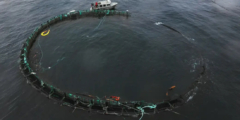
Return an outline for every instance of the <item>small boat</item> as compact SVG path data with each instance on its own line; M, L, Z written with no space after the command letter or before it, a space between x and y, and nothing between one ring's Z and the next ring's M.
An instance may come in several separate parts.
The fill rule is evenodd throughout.
M91 7L90 10L106 10L115 9L115 8L118 3L116 2L111 2L111 0L107 0L103 1L99 1L94 4L95 3L91 3Z

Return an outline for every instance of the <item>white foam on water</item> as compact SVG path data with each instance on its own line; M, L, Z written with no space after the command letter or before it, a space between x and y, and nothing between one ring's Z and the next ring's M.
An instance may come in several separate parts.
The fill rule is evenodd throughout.
M195 62L195 63L192 64L192 68L194 69L190 70L190 72L195 72L196 66L199 64Z
M155 25L160 25L164 23L161 22L156 22Z
M193 88L195 89L190 90L187 94L188 95L190 95L187 100L186 103L193 99L196 94L196 92L198 89L198 87Z
M196 94L197 93L192 93L194 94L190 96L186 102L188 102L193 99L193 98Z

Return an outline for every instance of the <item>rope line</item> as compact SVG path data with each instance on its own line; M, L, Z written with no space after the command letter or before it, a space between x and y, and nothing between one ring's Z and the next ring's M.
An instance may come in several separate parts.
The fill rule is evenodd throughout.
M41 62L43 57L43 53L40 43L39 44L40 39L39 37L38 43L41 53L41 57L39 63L40 67L41 66Z
M103 17L98 25L94 30L94 31L98 29L100 26L105 20L107 14L105 14L104 17Z
M40 66L42 70L42 72L46 72L44 71L51 69L53 67L54 67L60 62L66 58L64 57L63 57L57 60L57 62L51 66L47 67L49 68L44 68L42 65L42 60L44 55L43 52L42 48L39 41L42 39L38 38L40 39L36 41L38 41L38 45L40 49L41 53L41 57L39 63L38 63ZM50 31L51 26L49 29Z
M188 40L190 40L194 41L195 39L190 38L184 35L184 34L170 26L165 24L161 22L156 22L155 25L161 25L177 33L178 33Z

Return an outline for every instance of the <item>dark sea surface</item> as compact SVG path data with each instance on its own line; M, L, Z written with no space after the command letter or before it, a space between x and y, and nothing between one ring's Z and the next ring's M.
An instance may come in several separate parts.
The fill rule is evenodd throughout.
M81 19L61 22L55 25L51 26L49 36L39 36L32 49L30 56L31 66L38 71L36 73L46 82L65 91L73 93L82 93L96 95L100 97L113 95L121 97L121 100L142 100L150 102L158 102L166 98L165 94L169 87L175 85L176 87L170 95L175 94L181 94L189 90L189 88L201 71L203 65L206 66L206 76L184 105L174 110L182 115L177 115L171 112L163 112L152 116L144 115L143 120L240 120L240 49L240 0L190 0L186 1L180 0L134 0L130 1L126 0L115 0L119 3L117 10L129 10L131 17L117 16L107 16L99 18L95 17L86 17ZM97 120L138 120L138 118L99 115L97 114L90 114L85 111L78 110L72 113L72 109L68 107L62 107L42 95L26 83L25 79L18 68L20 51L23 43L30 35L34 29L42 23L57 15L66 13L72 10L87 10L94 1L62 0L48 1L40 0L36 1L32 0L0 0L0 95L0 120ZM182 33L180 34L162 25L155 24L161 22Z

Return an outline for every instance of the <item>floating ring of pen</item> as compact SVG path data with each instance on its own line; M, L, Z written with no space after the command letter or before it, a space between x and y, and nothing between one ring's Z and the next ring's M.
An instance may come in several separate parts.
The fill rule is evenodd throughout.
M73 93L66 92L59 89L49 84L44 82L31 67L31 63L29 59L29 54L31 49L39 34L42 36L47 36L50 32L50 26L59 22L67 20L74 20L79 19L85 16L96 16L94 17L104 16L109 15L107 16L120 15L129 17L128 11L104 10L97 10L91 11L87 10L85 11L73 11L66 14L62 14L54 17L46 22L42 23L41 26L37 27L29 37L27 38L22 47L20 57L20 63L19 67L22 73L27 80L28 85L29 84L39 91L44 95L50 99L55 101L61 105L68 106L73 108L73 112L77 109L79 109L106 115L114 115L121 116L138 117L142 118L144 114L154 114L158 113L162 111L171 111L172 109L187 103L184 101L188 101L189 96L191 96L197 87L198 83L200 83L204 78L206 72L206 68L203 62L202 67L202 72L195 78L189 90L188 88L185 93L160 101L156 103L152 103L143 101L128 101L120 100L120 97L116 96L112 96L103 98L100 98L97 96L87 94ZM171 27L162 23L160 24L180 34L186 38L186 36ZM173 85L169 90L169 91L175 88ZM200 61L204 62L203 60Z

